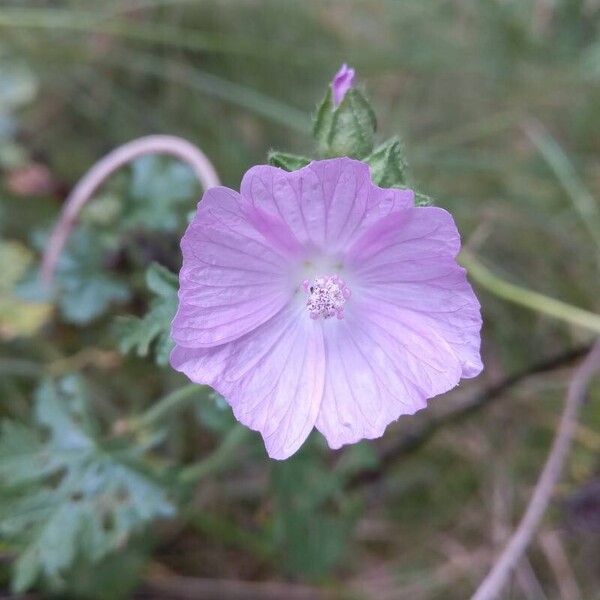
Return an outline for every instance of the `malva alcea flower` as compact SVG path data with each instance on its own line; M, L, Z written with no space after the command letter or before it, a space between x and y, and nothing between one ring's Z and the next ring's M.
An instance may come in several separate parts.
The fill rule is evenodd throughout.
M336 108L341 103L349 89L351 89L354 83L355 74L355 70L349 67L344 63L332 79L331 85L333 104Z
M183 264L180 274L179 307L171 329L176 346L171 355L171 365L197 383L210 385L225 397L238 421L262 434L269 456L281 460L295 453L315 426L333 448L382 435L387 425L402 415L412 414L426 406L427 399L454 388L462 377L472 377L480 373L480 306L456 259L461 241L451 214L438 207L414 207L414 193L407 189L381 189L371 182L368 165L345 157L313 162L294 173L268 166L254 166L244 176L239 193L221 186L207 190L182 240Z

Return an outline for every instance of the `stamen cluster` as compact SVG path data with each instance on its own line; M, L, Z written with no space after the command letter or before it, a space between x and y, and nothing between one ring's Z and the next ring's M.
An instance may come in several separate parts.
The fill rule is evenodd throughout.
M308 295L306 302L306 306L309 312L311 320L320 318L327 319L335 316L339 319L343 318L344 307L351 294L350 290L342 279L336 274L326 276L316 277L312 283L308 280L303 281L303 289Z

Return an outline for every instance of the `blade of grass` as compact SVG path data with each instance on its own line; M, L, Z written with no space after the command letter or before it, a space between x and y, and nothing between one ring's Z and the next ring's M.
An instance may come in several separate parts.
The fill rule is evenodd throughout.
M96 69L98 64L143 74L203 93L207 96L221 100L259 115L267 120L284 126L296 132L309 135L310 129L310 119L307 113L249 87L191 67L179 61L161 58L155 55L127 50L121 50L116 54L103 56L97 63L85 52L69 54L60 53L55 54L51 48L45 53L45 74L52 73L53 78L65 73L65 62L70 61L83 64L86 68ZM67 84L71 81L69 77L64 77Z
M534 119L529 119L522 124L522 129L537 149L565 191L583 224L587 229L598 250L600 251L600 207L579 177L573 165L558 143L550 134L541 123Z
M176 61L162 59L154 56L146 57L138 53L119 53L119 57L104 57L102 61L116 67L141 73L166 80L198 91L210 96L230 103L258 114L271 121L285 126L300 133L308 134L310 127L310 120L308 114L246 86L223 79L215 75L195 69Z
M127 20L107 19L103 12L79 12L56 9L22 8L16 9L0 9L0 28L8 28L75 31L81 33L99 33L145 43L171 46L186 50L219 53L240 54L268 59L280 55L270 47L258 46L254 40L184 28L156 22L146 23Z

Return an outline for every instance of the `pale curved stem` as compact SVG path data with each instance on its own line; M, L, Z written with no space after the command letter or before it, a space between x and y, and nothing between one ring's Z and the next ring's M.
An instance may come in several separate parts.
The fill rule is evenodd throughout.
M585 399L588 387L592 378L600 369L600 339L576 371L569 386L562 415L550 452L525 512L518 526L491 570L473 595L471 600L495 600L499 597L513 570L522 557L531 541L547 508L566 459L577 423L579 409Z
M221 184L215 169L205 154L193 144L181 138L167 135L151 135L128 142L112 151L92 166L77 184L68 197L51 235L43 256L41 273L42 279L46 284L51 284L58 259L81 210L97 190L113 173L133 160L149 154L162 154L171 156L184 162L193 170L204 190Z

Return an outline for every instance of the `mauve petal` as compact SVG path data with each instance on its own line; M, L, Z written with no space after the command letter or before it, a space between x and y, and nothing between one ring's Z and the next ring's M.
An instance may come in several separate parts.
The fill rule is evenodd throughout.
M445 340L461 363L463 378L470 378L479 374L483 368L480 355L480 331L482 323L479 303L466 278L466 271L457 265L442 261L437 267L441 275L419 281L411 280L372 285L364 294L371 301L385 307L399 322L417 324L422 328L434 331ZM431 266L430 273L436 270ZM422 269L427 270L426 263Z
M382 281L385 277L385 272L389 275L395 263L413 260L418 261L424 256L446 256L455 257L460 249L460 236L451 215L443 209L434 207L419 207L396 211L371 225L346 253L347 264L354 266L361 273L369 272L377 268L385 267L381 270Z
M243 200L240 195L226 188L216 187L207 191L198 206L197 212L182 240L183 264L180 274L179 307L172 325L172 337L176 343L192 348L215 346L236 339L265 322L282 309L292 296L293 286L290 280L286 254L272 245L249 222Z
M330 447L334 448L366 438L370 439L380 437L389 423L406 414L413 414L427 405L427 399L453 388L461 377L461 366L453 351L446 342L434 329L423 327L418 323L404 323L398 320L395 314L387 312L385 305L360 300L353 303L346 313L346 318L335 327L324 327L327 366L324 395L316 426L326 438Z
M460 247L460 238L452 217L443 209L427 207L400 211L373 226L349 252L348 259L354 270L357 283L353 291L379 306L385 306L402 323L418 323L420 327L433 331L444 339L461 363L463 378L475 377L483 368L480 355L480 331L482 322L479 303L467 280L465 270L457 264L454 258Z
M346 157L313 162L306 167L290 173L272 166L255 166L245 174L241 184L241 195L251 201L257 213L286 228L290 235L298 244L308 248L325 249L330 255L342 251L350 243L359 238L364 231L380 219L397 210L413 206L414 194L411 190L389 189L380 188L371 183L369 167L364 163Z
M234 342L207 349L190 349L177 345L171 355L171 366L185 374L194 382L210 385L223 395L232 407L235 416L241 423L262 434L268 454L274 459L286 459L300 447L314 426L322 399L325 366L321 324L305 318L303 305L291 304L265 324Z

